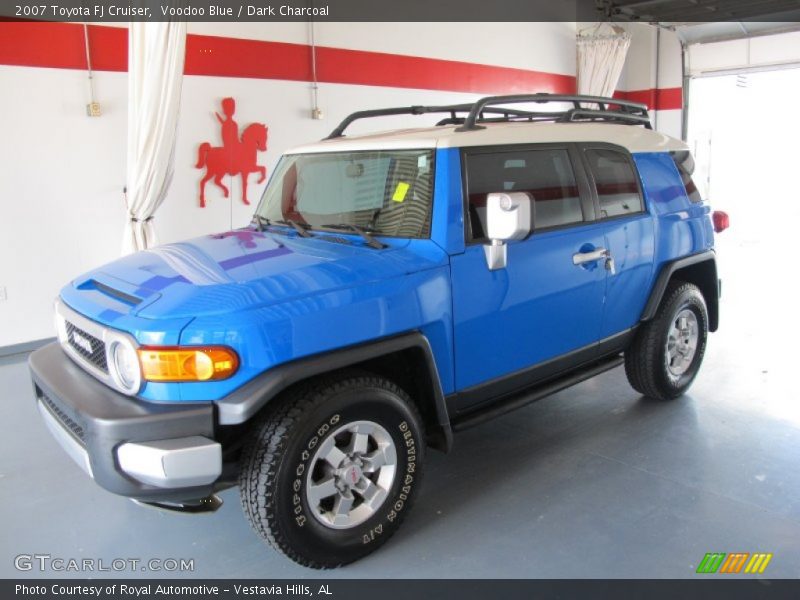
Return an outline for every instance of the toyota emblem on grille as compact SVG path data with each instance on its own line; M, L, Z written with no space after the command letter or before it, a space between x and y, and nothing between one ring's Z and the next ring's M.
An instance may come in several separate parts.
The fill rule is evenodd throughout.
M90 340L74 331L72 333L72 339L75 345L86 351L87 353L92 354L94 349Z

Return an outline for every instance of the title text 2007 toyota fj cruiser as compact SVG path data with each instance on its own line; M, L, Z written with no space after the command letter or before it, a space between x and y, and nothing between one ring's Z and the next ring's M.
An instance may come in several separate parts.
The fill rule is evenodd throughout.
M473 104L366 111L349 116L326 140L287 152L278 164L249 227L136 253L89 272L63 289L55 305L59 340L29 357L38 406L54 437L97 483L112 492L175 510L212 510L219 502L213 492L239 483L243 510L259 535L295 561L316 568L350 563L376 549L398 528L418 492L426 448L450 449L452 433L623 364L630 384L644 395L667 400L685 393L700 369L708 332L717 330L719 289L710 212L691 180L693 161L684 143L652 131L644 105L605 98L539 94L485 98ZM347 138L343 131L356 119L386 115L443 113L438 126Z

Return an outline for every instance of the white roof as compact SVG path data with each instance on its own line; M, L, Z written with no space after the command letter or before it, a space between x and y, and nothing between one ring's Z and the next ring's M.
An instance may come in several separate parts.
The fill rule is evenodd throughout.
M599 123L506 122L485 124L483 129L463 132L456 131L458 126L444 126L386 131L362 135L342 137L293 148L286 154L392 149L444 148L534 143L601 142L616 144L626 148L631 152L660 152L689 149L684 142L658 132L634 125Z

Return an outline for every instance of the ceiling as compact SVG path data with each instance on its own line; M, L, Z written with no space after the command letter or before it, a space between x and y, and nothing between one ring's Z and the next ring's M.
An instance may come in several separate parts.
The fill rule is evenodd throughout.
M596 4L606 18L613 21L639 21L659 24L674 29L685 43L698 43L746 38L790 31L800 31L800 0L596 0Z

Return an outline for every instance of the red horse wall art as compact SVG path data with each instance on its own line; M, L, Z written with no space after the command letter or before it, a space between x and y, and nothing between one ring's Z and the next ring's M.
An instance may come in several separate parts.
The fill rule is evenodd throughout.
M215 114L222 127L222 147L214 147L208 142L202 143L199 148L196 169L206 168L206 172L200 183L200 207L205 208L205 185L212 177L215 184L222 190L225 197L229 197L229 189L223 182L223 177L240 175L242 180L242 202L249 206L247 195L248 177L251 173L260 173L259 184L266 179L266 168L257 164L257 153L267 150L268 129L263 123L254 123L245 128L240 139L238 123L232 118L235 112L235 100L229 97L222 100L223 117L219 113Z

